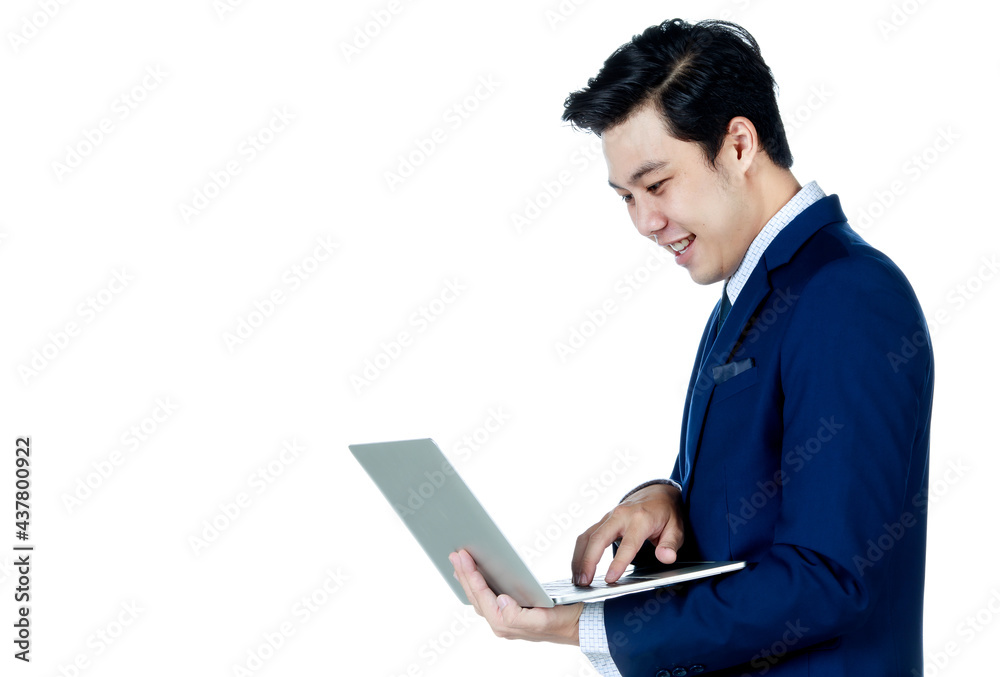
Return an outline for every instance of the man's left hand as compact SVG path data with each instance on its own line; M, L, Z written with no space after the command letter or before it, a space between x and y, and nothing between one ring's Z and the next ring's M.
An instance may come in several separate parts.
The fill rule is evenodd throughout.
M583 604L561 605L550 608L523 608L508 595L495 595L489 587L470 554L464 549L448 556L455 569L456 575L476 612L487 620L496 635L503 638L579 645L579 619L583 610Z

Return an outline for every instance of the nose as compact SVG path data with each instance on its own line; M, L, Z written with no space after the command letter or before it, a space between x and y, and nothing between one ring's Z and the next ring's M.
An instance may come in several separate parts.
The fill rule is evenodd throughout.
M639 233L644 236L656 241L656 233L664 228L667 224L667 220L664 214L651 203L634 198L633 217L633 221Z

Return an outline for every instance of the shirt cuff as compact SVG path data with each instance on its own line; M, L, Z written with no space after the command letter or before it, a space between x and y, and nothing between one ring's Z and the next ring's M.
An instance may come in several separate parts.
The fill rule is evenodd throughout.
M676 487L679 491L683 491L682 486L677 481L670 479L656 479L644 483L636 487L627 493L621 500L623 501L630 496L640 490L655 484L668 484Z
M581 650L590 661L595 670L603 677L622 677L610 654L604 622L603 601L586 603L579 622L579 637Z

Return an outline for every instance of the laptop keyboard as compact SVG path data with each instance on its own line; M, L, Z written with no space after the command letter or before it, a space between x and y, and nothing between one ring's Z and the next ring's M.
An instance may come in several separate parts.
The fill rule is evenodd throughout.
M634 581L649 580L648 576L634 576L632 575L624 576L614 583L610 584L606 583L602 575L597 575L590 586L578 586L573 583L572 579L568 578L549 582L542 586L549 595L554 597L576 592L597 589L617 587L618 585Z

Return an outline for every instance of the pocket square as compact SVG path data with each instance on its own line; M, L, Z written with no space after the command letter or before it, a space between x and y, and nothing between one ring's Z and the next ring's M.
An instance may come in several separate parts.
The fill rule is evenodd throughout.
M755 366L754 358L746 358L746 359L717 366L713 368L713 378L716 385L719 385L725 382L743 372Z

